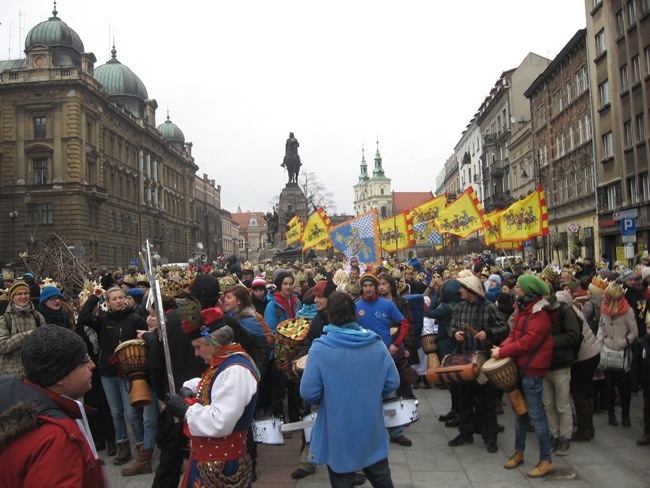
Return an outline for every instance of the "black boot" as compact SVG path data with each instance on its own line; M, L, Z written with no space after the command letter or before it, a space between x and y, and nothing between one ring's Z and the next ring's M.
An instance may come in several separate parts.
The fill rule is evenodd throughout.
M108 441L107 444L107 455L110 457L115 456L117 453L117 447L115 441Z
M609 425L613 426L617 426L618 424L616 418L615 411L613 410L609 410L608 413L609 417L608 421Z
M418 378L417 380L412 386L413 389L419 389L421 381L422 376L418 376Z
M428 381L426 377L427 376L422 376L423 382L423 388L425 389L429 389L431 388L431 384Z

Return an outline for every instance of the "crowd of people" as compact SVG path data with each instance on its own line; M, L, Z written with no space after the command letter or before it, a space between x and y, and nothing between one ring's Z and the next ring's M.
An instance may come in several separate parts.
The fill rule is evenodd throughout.
M369 483L376 487L393 487L388 459L389 444L412 447L403 424L386 428L382 402L414 397L414 389L436 386L449 391L450 409L438 419L459 432L448 445L460 449L480 435L489 454L498 453L497 438L505 427L497 422L506 400L498 384L491 381L434 382L436 370L449 362L512 358L525 408L515 414L515 446L504 467L511 470L523 463L527 432L535 430L540 457L527 475L536 479L554 471L552 456L569 456L572 442L588 442L596 436L593 414L606 411L610 427L631 427L630 408L632 393L643 389L644 427L636 444L650 445L650 265L646 258L637 267L586 258L556 266L539 261L526 265L520 260L501 270L485 255L460 263L412 258L404 262L388 261L369 267L357 257L319 263L251 264L229 259L223 269L162 267L156 270L161 302L157 304L151 282L134 267L125 271L101 269L84 290L64 290L50 277L38 279L31 272L18 279L5 279L0 312L0 470L11 474L5 486L36 486L46 480L50 486L105 486L98 453L104 450L114 465L124 465L123 477L151 473L155 446L161 454L152 486L249 486L257 479L255 421L268 418L294 424L311 415L314 420L310 443L306 438L292 478L301 479L315 472L317 465L326 464L332 486L345 487ZM438 360L429 364L419 338L434 333ZM83 461L73 470L61 469L72 456ZM143 362L137 375L125 362ZM144 387L135 384L140 373L147 379ZM349 415L350 411L364 411L362 418Z

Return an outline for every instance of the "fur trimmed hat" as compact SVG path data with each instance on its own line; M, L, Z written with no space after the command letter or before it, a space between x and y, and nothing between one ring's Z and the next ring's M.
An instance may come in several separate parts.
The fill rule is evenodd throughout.
M20 356L25 372L26 378L34 384L44 387L52 385L66 376L71 372L83 361L87 354L87 347L79 335L63 327L49 324L35 329L26 339L20 351Z

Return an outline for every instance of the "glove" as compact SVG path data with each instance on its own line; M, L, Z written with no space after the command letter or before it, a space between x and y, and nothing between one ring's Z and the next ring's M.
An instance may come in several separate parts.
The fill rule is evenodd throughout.
M168 393L165 396L165 401L167 410L180 419L184 419L189 406L180 395L176 394L172 395Z
M179 396L184 399L188 398L192 398L196 397L196 394L189 388L185 387L181 387L178 391Z

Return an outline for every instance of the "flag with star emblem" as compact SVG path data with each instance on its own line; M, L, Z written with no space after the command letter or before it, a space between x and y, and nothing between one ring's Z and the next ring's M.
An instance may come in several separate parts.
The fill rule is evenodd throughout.
M348 260L354 255L358 256L361 261L366 263L375 265L380 263L381 259L380 251L380 241L378 231L379 226L378 223L377 210L373 209L366 213L342 223L333 228L329 231L329 235L334 248L345 255Z

